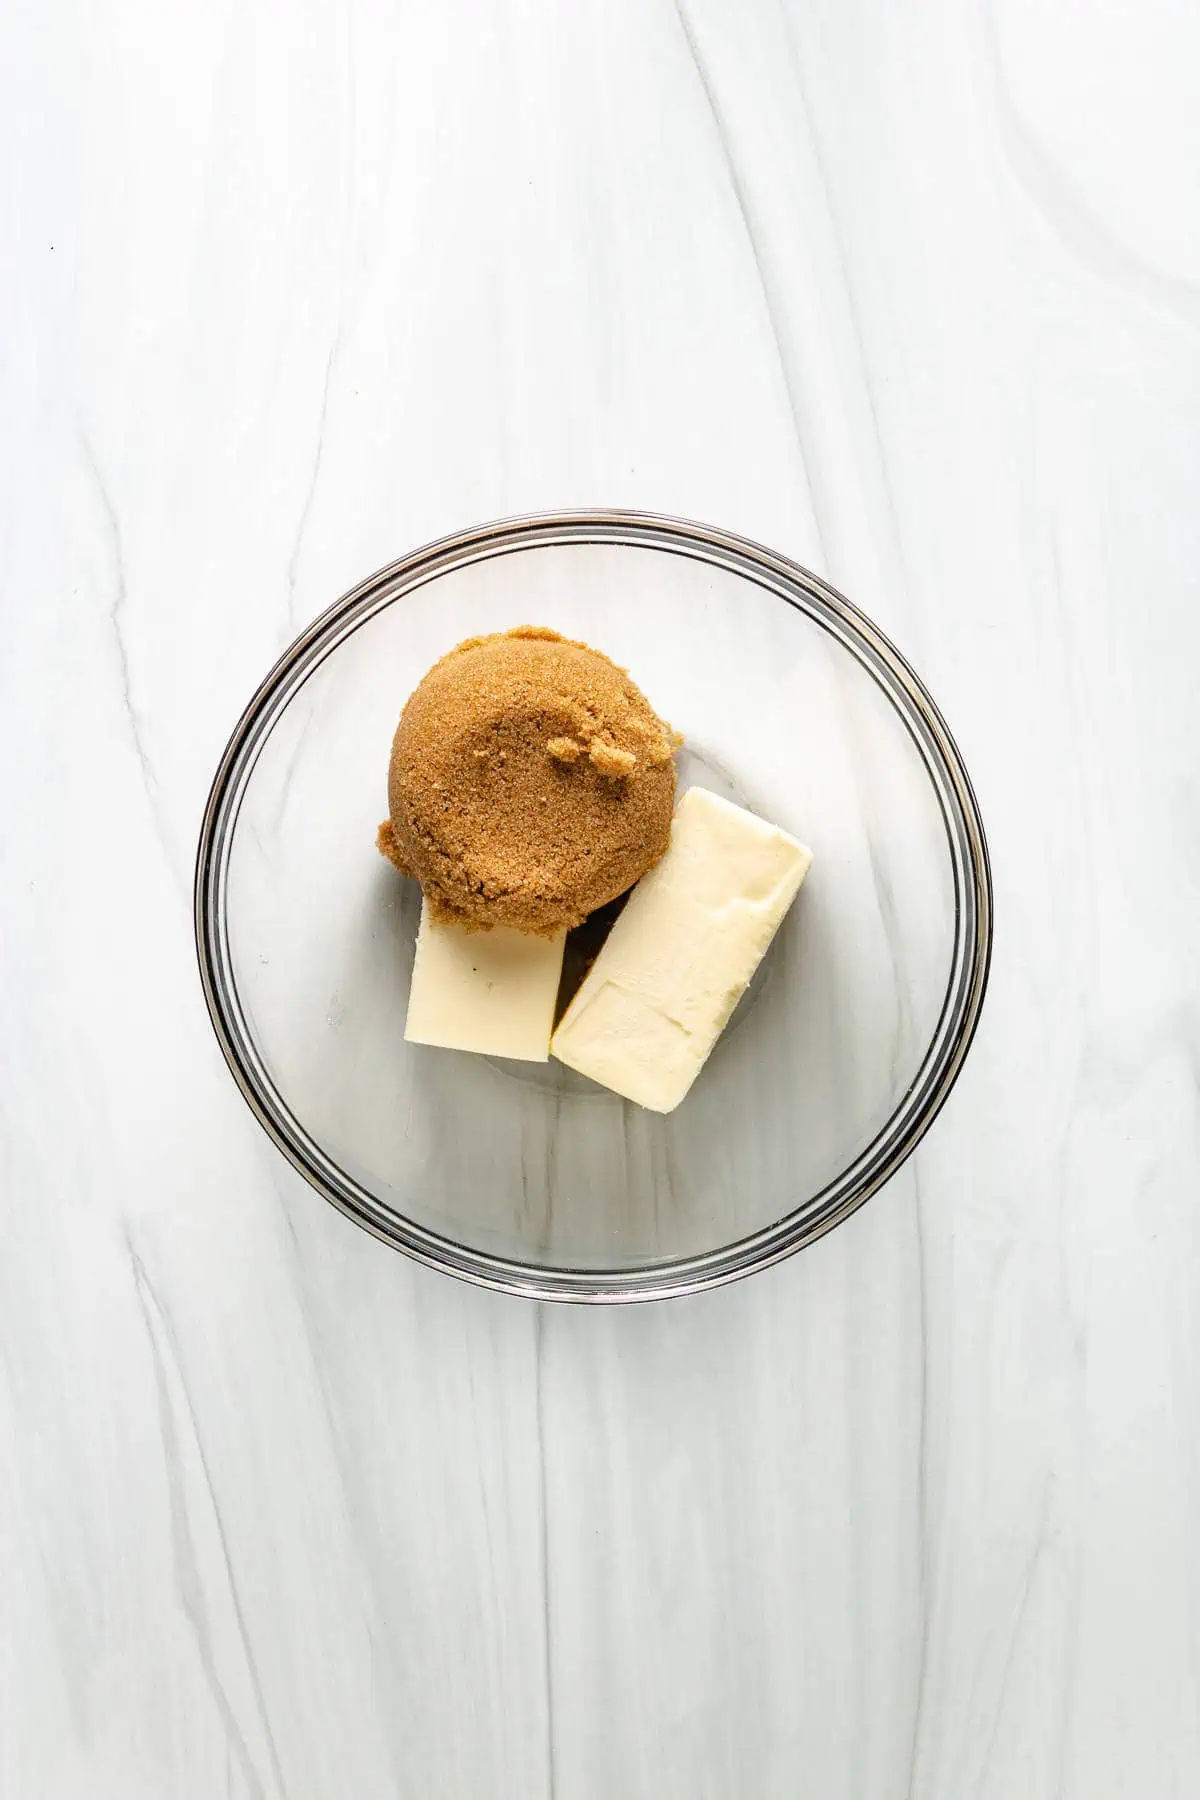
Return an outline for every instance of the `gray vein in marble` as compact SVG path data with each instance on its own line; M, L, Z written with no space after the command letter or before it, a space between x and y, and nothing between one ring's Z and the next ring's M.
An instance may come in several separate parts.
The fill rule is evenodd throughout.
M1193 282L1154 268L1106 228L1065 174L1051 160L1023 118L1006 79L992 0L980 8L986 75L992 93L999 135L1007 150L1013 175L1055 238L1089 274L1172 319L1192 332L1200 329L1200 291Z
M894 890L876 846L873 834L868 831L866 839L868 864L895 978L896 1014L888 1054L888 1068L893 1090L899 1090L902 1078L901 1063L905 1044L912 1041L914 1034L911 1024L912 1000L899 947L901 930Z
M121 696L132 742L147 792L154 804L158 783L134 700L131 667L125 624L128 595L121 530L117 514L91 444L86 433L80 429L79 440L86 463L93 480L108 532L113 568L114 594L108 609L108 620L112 630L117 654Z
M382 1667L374 1646L387 1640L387 1631L378 1614L375 1585L362 1549L361 1517L364 1510L353 1479L353 1458L347 1453L328 1379L329 1355L312 1303L306 1259L296 1230L289 1199L282 1186L285 1170L272 1169L271 1185L279 1203L296 1278L296 1293L304 1333L309 1349L317 1396L328 1436L330 1456L350 1528L349 1536L356 1565L363 1580L363 1591L369 1600L364 1624L372 1649L372 1675L379 1702L378 1714L398 1779L404 1766L403 1725L381 1682ZM274 1162L275 1154L272 1146L269 1153Z
M77 435L84 460L92 479L107 531L111 551L114 592L106 613L115 644L121 702L147 801L151 825L172 876L180 886L187 888L187 875L179 863L163 808L160 786L146 738L145 728L136 703L126 620L128 585L120 522L89 437L81 425Z
M544 1682L546 1717L546 1742L547 1800L557 1800L556 1729L552 1619L551 1565L549 1545L547 1468L544 1393L545 1353L544 1339L547 1311L545 1305L537 1305L534 1318L535 1406L540 1523L539 1551L542 1587Z
M837 209L834 205L830 183L805 79L803 61L798 52L791 18L784 0L778 0L793 74L809 125L807 136L824 203L831 242L835 249L844 314L852 329L864 395L870 419L877 469L885 503L889 554L893 558L903 583L907 587L906 563L901 545L895 501L890 480L882 430L867 356L859 306L856 299L851 273L851 260L847 255Z
M920 1359L919 1410L917 1448L917 1550L919 1626L919 1654L910 1740L906 1800L915 1800L928 1679L931 1622L930 1587L928 1464L929 1348L929 1318L922 1186L919 1154L911 1161L915 1234L918 1269L918 1347Z
M827 567L826 534L818 514L826 512L826 506L818 504L818 490L814 482L813 467L806 452L804 431L789 369L772 285L768 280L749 201L719 102L703 56L681 0L674 0L674 7L690 59L712 118L716 137L762 295L765 314L779 368L809 497L822 563Z
M1006 1699L1017 1657L1017 1652L1037 1572L1048 1544L1049 1504L1048 1499L1025 1567L995 1702L992 1727L980 1761L975 1787L982 1790L1003 1720Z
M275 1795L285 1800L286 1786L267 1712L260 1676L238 1593L220 1508L170 1322L126 1227L124 1238L134 1277L136 1299L146 1328L157 1395L178 1587L183 1609L191 1628L205 1680L226 1731L228 1744L255 1800L267 1800L269 1790L258 1771L217 1666L215 1645L205 1600L205 1586L192 1537L188 1500L179 1464L179 1426L172 1397L172 1385L179 1390L212 1511L230 1600L270 1759Z
M904 1048L915 1040L912 1025L913 1002L911 988L904 974L905 959L902 953L903 930L894 888L884 859L880 854L873 828L873 809L869 776L863 767L861 744L850 726L845 731L848 764L854 787L857 817L864 822L863 839L883 940L892 968L896 1003L895 1018L887 1053L889 1077L894 1091L898 1091L912 1079L912 1070L901 1072ZM834 680L843 700L843 714L848 721L852 716L846 673L840 666L835 668Z
M296 634L295 592L301 558L324 461L333 377L339 358L343 339L348 238L353 196L352 150L347 153L344 171L338 286L334 329L325 367L310 478L300 513L291 551L286 568L286 598L285 621L289 640ZM347 8L342 14L343 31L341 35L346 101L346 136L352 145L356 106L353 41L353 11Z
M327 358L317 424L316 440L308 486L300 513L292 548L286 568L286 600L285 619L289 640L296 633L295 592L299 565L324 457L332 379L341 340L341 314L339 305L338 320Z
M293 746L281 781L278 801L275 814L275 824L277 829L282 826L294 782L297 767L314 720L314 709L310 703L309 709Z
M330 1393L326 1371L327 1363L320 1331L312 1310L306 1263L286 1196L282 1190L279 1178L273 1174L271 1184L278 1200L290 1247L296 1278L296 1292L302 1321L311 1354L317 1392L329 1439L331 1456L349 1516L353 1519L354 1509L351 1502L343 1443Z

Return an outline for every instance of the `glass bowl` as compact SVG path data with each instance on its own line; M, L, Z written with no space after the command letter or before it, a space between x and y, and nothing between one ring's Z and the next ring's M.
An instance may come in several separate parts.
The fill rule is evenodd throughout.
M947 1097L976 1030L989 967L993 910L985 834L965 767L943 719L915 672L861 611L791 560L721 530L654 515L616 511L537 516L486 525L428 546L372 576L326 611L281 657L238 722L215 777L201 831L195 882L196 941L206 997L220 1045L247 1102L280 1149L321 1194L384 1242L450 1274L529 1297L600 1302L668 1297L745 1276L812 1242L869 1198L909 1156ZM668 1117L644 1112L556 1064L517 1064L405 1044L403 1031L420 897L375 851L391 737L404 700L433 661L461 639L532 621L587 640L627 667L657 709L686 735L680 783L712 786L803 839L816 860L758 975L685 1103Z

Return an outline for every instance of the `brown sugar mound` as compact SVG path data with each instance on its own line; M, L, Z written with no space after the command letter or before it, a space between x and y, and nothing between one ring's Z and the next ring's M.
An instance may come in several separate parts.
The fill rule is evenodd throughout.
M658 717L631 678L600 652L544 628L529 626L461 643L430 670L406 704L393 741L388 786L390 817L379 829L378 847L403 872L419 880L435 917L476 927L503 925L541 935L572 927L632 885L667 849L675 795L674 751L682 740Z

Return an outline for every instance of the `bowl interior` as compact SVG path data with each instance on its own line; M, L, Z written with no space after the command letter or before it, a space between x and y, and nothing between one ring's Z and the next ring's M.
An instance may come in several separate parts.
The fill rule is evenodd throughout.
M781 592L745 571L655 543L575 541L519 544L380 586L321 633L265 706L228 789L210 878L226 1028L255 1102L327 1192L385 1235L484 1273L494 1264L537 1273L570 1272L586 1286L647 1275L716 1254L843 1201L883 1135L901 1135L946 1025L963 960L964 852L937 756L850 629L834 628L811 596ZM594 643L628 668L659 711L687 736L680 777L718 788L809 843L815 864L753 987L682 1108L666 1118L644 1113L560 1067L513 1064L405 1044L403 1030L420 895L375 853L390 741L402 703L430 664L462 637L537 622Z

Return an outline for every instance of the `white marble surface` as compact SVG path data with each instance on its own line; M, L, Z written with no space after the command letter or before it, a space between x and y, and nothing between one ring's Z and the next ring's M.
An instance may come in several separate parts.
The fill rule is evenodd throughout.
M1187 0L186 0L12 0L0 24L2 753L0 1417L0 1792L6 1800L643 1800L1171 1800L1200 1793L1200 1155L1200 847L1197 702L1200 435L1200 15ZM384 1252L295 1179L251 1121L216 1054L192 964L188 866L208 778L232 721L271 657L314 612L363 573L444 530L511 511L594 503L646 505L741 528L828 574L897 636L942 701L976 778L996 860L998 931L992 991L977 1046L949 1108L907 1172L844 1228L785 1267L714 1297L629 1312L543 1310L455 1285Z

